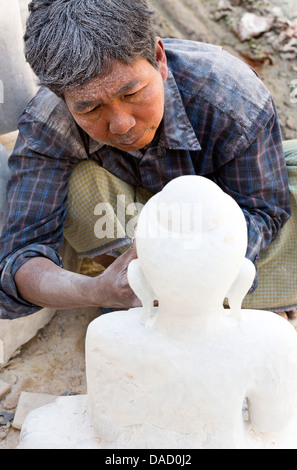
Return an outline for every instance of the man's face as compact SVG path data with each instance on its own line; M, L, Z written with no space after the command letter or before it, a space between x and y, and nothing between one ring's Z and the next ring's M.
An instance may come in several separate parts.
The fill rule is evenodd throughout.
M152 141L163 117L164 111L164 82L167 77L167 67L166 58L162 41L158 38L156 48L156 56L159 66L157 70L146 60L141 58L137 59L130 65L117 61L108 75L96 77L83 86L67 90L64 94L66 103L77 124L89 135L95 140L124 151L131 151L143 148Z

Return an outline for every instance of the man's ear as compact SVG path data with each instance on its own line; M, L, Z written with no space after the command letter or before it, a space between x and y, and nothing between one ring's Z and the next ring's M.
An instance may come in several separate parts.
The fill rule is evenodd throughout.
M127 272L128 281L131 288L140 300L143 308L141 320L142 323L146 323L146 322L154 312L154 304L157 299L156 295L147 279L146 279L140 266L139 259L133 259L129 264Z
M163 41L160 37L156 37L156 60L158 64L161 75L164 82L166 81L168 75L167 60Z

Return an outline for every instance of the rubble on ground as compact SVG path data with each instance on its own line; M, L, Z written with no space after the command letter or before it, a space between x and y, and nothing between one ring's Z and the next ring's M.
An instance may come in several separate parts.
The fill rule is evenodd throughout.
M297 59L297 10L295 18L287 18L281 7L272 5L270 1L256 0L252 1L248 0L244 1L236 0L221 0L212 7L211 16L216 21L224 21L238 38L242 41L247 41L250 51L251 58L255 59L255 49L253 45L252 39L262 37L262 41L258 45L258 53L259 57L266 57L270 54L279 53L283 59L292 60Z

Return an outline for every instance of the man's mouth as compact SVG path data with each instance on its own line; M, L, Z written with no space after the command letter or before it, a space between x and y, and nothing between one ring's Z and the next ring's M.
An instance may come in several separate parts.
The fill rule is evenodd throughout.
M127 135L119 136L116 140L112 140L112 145L116 146L115 147L119 146L128 147L132 147L138 144L141 140L143 136L143 134L137 136L133 135Z
M128 146L130 146L135 144L142 138L140 137L131 137L127 138L122 138L118 139L118 141L119 145Z
M153 129L152 127L149 127L145 128L144 132L136 136L135 134L128 134L130 133L120 136L120 135L115 139L110 140L110 145L114 146L115 147L130 147L132 151L132 147L135 151L137 148L141 148L143 146L139 145L143 139L144 135L147 131L151 132Z

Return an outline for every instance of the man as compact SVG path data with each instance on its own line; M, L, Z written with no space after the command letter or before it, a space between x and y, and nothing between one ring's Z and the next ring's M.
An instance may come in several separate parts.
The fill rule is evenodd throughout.
M246 217L249 239L247 256L255 263L260 252L269 246L289 217L290 209L287 173L278 121L271 96L255 73L246 65L217 46L191 42L156 38L153 25L154 17L145 0L33 0L29 7L30 11L25 38L26 58L43 86L19 119L19 138L9 162L13 175L9 185L6 222L1 241L1 280L0 305L2 318L12 318L33 313L41 307L64 308L87 306L126 308L138 305L139 301L128 286L126 274L128 264L137 255L133 246L120 256L100 275L93 278L66 271L62 266L59 250L64 235L81 257L90 256L104 264L107 254L127 248L130 241L125 232L103 239L94 226L94 215L103 197L105 204L124 194L131 203L144 202L173 178L185 174L199 174L212 179L239 203Z

